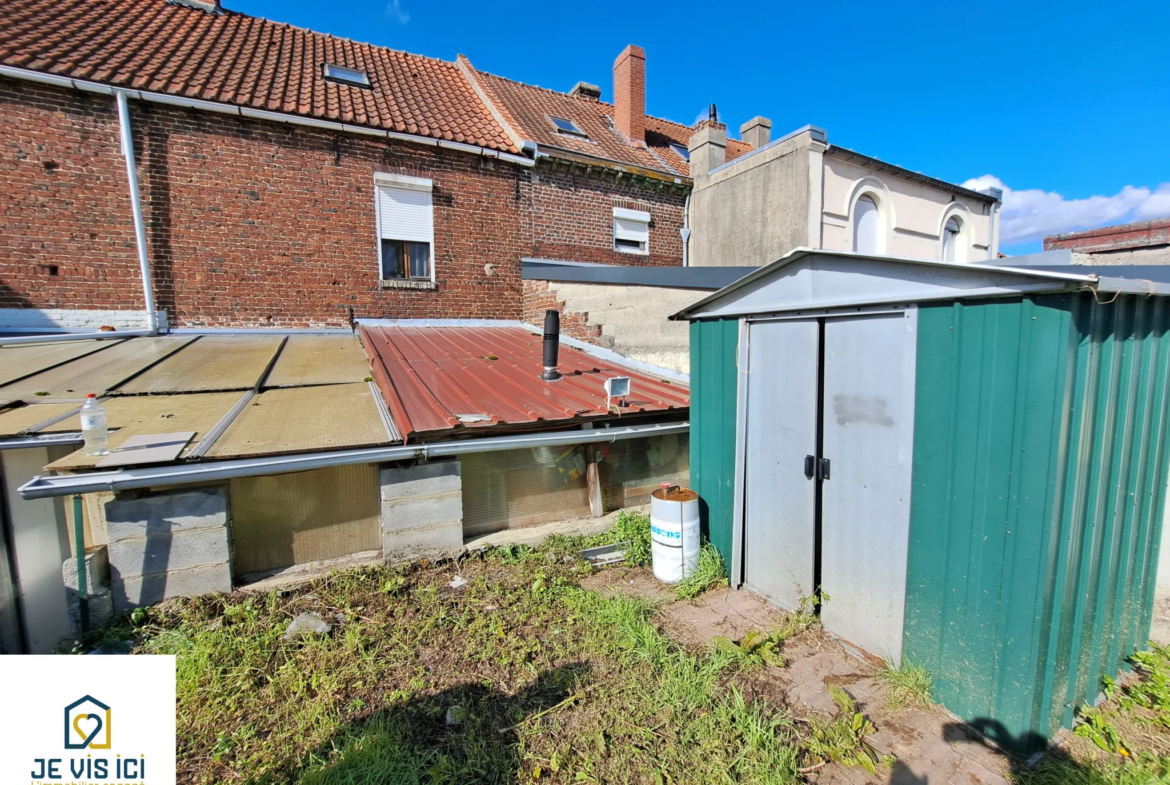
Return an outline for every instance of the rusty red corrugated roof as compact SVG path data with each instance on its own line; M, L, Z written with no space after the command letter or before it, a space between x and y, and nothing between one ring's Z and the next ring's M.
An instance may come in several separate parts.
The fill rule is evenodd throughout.
M583 350L562 343L558 367L564 378L554 383L541 381L543 337L519 326L361 326L360 335L371 361L374 379L382 393L397 428L406 441L463 431L564 425L583 420L609 419L689 408L689 389L684 384L599 359ZM624 375L631 378L631 394L607 407L603 380Z

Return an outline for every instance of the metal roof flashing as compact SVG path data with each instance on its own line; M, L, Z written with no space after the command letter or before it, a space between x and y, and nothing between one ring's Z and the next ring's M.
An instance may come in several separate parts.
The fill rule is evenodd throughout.
M669 317L673 320L693 320L775 312L852 307L945 299L998 296L1017 296L1022 293L1092 289L1100 291L1140 291L1147 294L1170 294L1170 287L1162 292L1157 284L1120 278L1102 278L1086 270L1052 269L961 263L819 250L801 247ZM802 280L786 287L788 291L762 294L785 278Z

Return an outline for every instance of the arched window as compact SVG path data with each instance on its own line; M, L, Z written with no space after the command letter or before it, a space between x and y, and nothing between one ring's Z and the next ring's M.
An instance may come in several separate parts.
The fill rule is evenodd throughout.
M957 217L950 217L944 228L942 241L943 245L943 260L953 262L959 260L959 250L961 230L961 223Z
M858 253L871 254L880 254L880 215L877 204L871 196L863 195L857 200L854 211L854 235L853 250Z

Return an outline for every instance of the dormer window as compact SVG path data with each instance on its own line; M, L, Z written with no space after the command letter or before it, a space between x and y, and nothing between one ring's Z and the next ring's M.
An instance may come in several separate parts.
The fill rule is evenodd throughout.
M323 64L323 77L327 80L343 84L367 88L371 86L370 80L365 72L329 63Z
M548 117L558 132L563 134L584 137L588 137L572 120L553 116Z
M689 161L689 150L681 144L671 143L670 145L671 149L685 161Z

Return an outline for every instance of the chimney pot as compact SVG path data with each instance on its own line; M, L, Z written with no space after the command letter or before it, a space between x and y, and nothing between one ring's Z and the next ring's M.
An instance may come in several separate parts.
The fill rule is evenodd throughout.
M766 145L770 142L772 123L768 118L757 116L743 124L740 128L741 139L746 143L757 149Z
M580 81L570 91L571 96L584 98L596 101L600 101L601 95L601 89L599 86Z
M618 57L613 67L614 83L614 116L615 126L632 142L645 142L645 52L641 47L631 44Z

